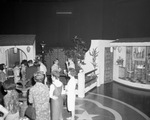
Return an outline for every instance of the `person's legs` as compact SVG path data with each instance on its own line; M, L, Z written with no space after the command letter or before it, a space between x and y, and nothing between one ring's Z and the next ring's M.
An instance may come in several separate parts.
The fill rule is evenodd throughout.
M75 111L73 111L75 110L71 111L71 120L74 120L75 118Z
M61 97L60 100L60 120L63 120L63 97Z
M65 119L70 120L71 120L72 116L71 118L72 114L70 110L69 112L68 110L69 116L69 117Z

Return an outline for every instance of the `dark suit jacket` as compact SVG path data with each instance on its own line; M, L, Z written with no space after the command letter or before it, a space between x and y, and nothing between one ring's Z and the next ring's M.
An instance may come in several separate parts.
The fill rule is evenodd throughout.
M33 83L33 79L34 73L36 73L38 69L36 66L29 66L31 67L27 67L26 70L26 80L30 79L29 85L30 84L34 85L31 83Z
M38 72L37 71L37 67L35 66L29 66L31 67L27 67L26 72L26 79L31 79L33 77L34 73Z

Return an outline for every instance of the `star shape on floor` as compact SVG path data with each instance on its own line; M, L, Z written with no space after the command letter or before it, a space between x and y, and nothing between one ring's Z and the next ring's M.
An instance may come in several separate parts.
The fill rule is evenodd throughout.
M100 116L95 114L90 114L86 111L85 111L81 114L76 114L74 115L78 117L77 120L94 120L91 118L98 116Z

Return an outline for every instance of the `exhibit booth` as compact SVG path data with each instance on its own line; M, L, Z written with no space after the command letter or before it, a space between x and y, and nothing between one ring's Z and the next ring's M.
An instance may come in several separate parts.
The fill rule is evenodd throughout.
M102 84L109 82L110 82L114 79L112 79L113 73L113 54L114 53L110 52L110 43L114 40L108 40L94 39L96 40L91 40L91 44L89 50L86 52L84 61L85 63L85 65L82 65L83 72L82 70L78 75L78 87L77 91L78 97L82 97L81 98L85 97L85 94L89 91L96 87L98 87Z
M4 63L5 64L10 68L14 67L15 63L15 62L19 62L19 64L22 60L26 59L27 60L34 60L36 55L36 50L35 35L0 35L0 63Z
M117 82L121 83L125 85L142 89L150 89L150 38L125 38L121 39L118 39L110 43L111 49L113 53L114 58L113 63L113 80Z

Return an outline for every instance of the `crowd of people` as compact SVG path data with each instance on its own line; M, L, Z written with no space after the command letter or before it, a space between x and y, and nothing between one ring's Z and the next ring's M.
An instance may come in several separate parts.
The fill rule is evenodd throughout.
M71 114L71 116L67 119L74 120L75 116L75 101L76 95L75 90L77 83L75 66L72 60L73 59L68 59L65 64L66 64L66 68L64 71L65 75L69 77L68 83L64 85L62 81L60 79L60 73L62 70L60 66L59 65L59 61L60 60L56 59L51 67L51 81L52 79L51 85L47 84L48 79L46 75L47 71L47 67L39 60L34 62L31 60L23 60L20 65L17 61L12 69L13 73L13 77L10 79L7 73L6 66L5 64L0 64L0 82L1 92L4 93L4 97L1 99L0 104L0 120L21 120L20 111L20 105L22 104L19 100L20 95L20 91L19 93L16 88L18 83L22 80L23 76L27 81L28 79L27 85L31 87L30 88L26 97L28 105L31 105L35 110L36 117L35 120L63 120L63 112L64 100L63 96L67 96L66 103L68 109L67 109ZM29 116L26 116L26 114L24 114L26 120L30 120Z

